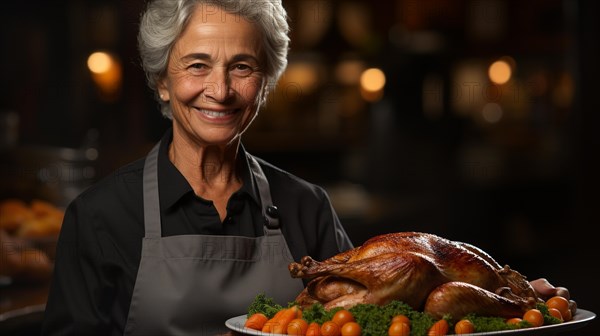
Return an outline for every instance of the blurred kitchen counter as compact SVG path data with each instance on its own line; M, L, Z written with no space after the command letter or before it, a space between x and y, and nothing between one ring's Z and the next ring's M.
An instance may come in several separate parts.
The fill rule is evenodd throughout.
M36 284L16 283L0 285L0 334L17 336L20 335L31 335L35 333L39 333L44 313L45 306L48 296L50 282Z

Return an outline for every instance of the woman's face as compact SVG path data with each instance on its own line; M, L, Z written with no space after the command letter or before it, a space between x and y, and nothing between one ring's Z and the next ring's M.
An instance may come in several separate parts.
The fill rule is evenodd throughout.
M236 15L228 14L214 6L199 5L193 14L186 28L174 45L170 55L166 75L159 83L159 96L165 101L170 101L173 113L174 132L198 145L225 145L238 138L251 123L257 112L263 85L261 38L259 31L252 23Z

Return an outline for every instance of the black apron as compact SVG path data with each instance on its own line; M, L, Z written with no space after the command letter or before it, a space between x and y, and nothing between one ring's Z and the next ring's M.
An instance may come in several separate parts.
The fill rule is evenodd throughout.
M253 156L247 155L252 175L257 185L263 211L265 235L260 237L201 235L186 235L162 237L157 170L159 142L146 157L143 183L145 235L142 247L142 254L125 329L125 335L212 335L228 331L223 323L229 318L247 313L247 308L257 294L263 293L283 305L294 300L303 288L302 280L291 278L287 267L291 254L279 227L277 212L272 203L268 182L259 164Z

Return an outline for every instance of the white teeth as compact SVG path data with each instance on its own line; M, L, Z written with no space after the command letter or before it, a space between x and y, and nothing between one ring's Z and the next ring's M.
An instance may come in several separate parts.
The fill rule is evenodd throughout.
M236 110L220 111L214 111L202 109L199 111L202 112L202 113L212 117L223 117L234 113L235 111Z

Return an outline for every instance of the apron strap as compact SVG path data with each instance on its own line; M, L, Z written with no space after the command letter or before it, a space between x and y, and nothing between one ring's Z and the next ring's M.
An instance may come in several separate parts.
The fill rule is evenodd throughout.
M144 222L146 238L158 238L162 237L161 228L160 207L159 196L157 165L158 156L160 145L160 140L149 153L145 160L143 175Z
M279 212L277 207L273 204L267 179L260 165L254 156L247 154L249 166L251 171L254 176L258 189L261 202L262 212L264 223L265 235L269 235L280 234Z

